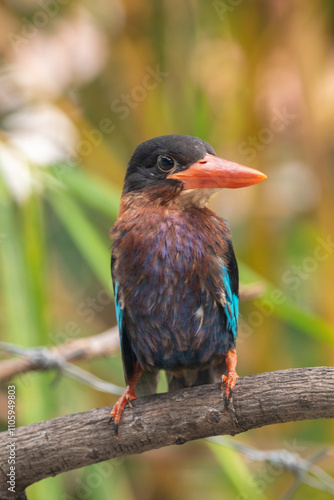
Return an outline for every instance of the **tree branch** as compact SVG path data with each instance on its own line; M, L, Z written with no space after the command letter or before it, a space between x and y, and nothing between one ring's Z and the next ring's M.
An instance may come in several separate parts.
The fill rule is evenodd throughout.
M16 497L7 490L8 459L10 438L7 432L0 433L0 496L2 500L24 497L24 490L28 485L47 477L119 456L134 454L174 444L182 444L188 441L221 434L233 435L267 425L309 419L334 418L334 367L316 367L314 368L293 369L248 376L238 380L228 412L224 411L224 399L218 385L214 384L181 390L171 394L161 394L140 398L135 401L132 408L126 408L120 425L119 440L115 438L112 426L107 426L108 416L110 408L100 408L78 414L69 415L19 428L15 431L16 475Z

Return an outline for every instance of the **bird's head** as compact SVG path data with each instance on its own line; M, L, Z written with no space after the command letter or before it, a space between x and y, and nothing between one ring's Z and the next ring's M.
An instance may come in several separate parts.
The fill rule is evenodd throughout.
M212 194L222 188L234 188L250 186L266 179L266 175L258 171L217 157L215 152L209 144L196 137L181 135L164 135L144 142L135 149L128 166L124 186L124 195L131 192L144 193L152 200L159 200L161 204L175 201L181 204L194 204L200 206L204 206Z

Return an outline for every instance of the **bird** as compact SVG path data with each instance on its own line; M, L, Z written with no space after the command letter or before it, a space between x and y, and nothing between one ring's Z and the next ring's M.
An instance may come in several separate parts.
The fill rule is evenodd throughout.
M219 376L227 410L238 376L236 370L237 361L236 344L239 314L238 295L239 282L238 267L232 244L229 224L206 206L214 193L224 188L236 188L250 186L266 179L266 175L258 171L218 157L210 144L197 137L172 134L149 139L137 146L129 162L126 172L118 217L111 231L112 247L111 269L126 388L123 394L114 405L110 413L109 423L113 422L117 439L121 416L126 405L131 406L141 382L144 391L155 392L159 370L165 370L171 390L214 382Z

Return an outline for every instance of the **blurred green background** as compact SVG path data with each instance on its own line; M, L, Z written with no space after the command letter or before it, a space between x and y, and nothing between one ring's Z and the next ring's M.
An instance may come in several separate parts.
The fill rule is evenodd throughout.
M262 170L269 176L265 183L241 191L224 191L211 206L230 223L243 284L260 283L265 288L261 297L241 304L242 321L238 341L238 375L289 368L333 364L334 345L334 314L333 299L334 265L333 193L334 183L334 2L311 0L205 1L140 0L8 0L0 3L0 192L1 340L24 346L53 346L70 339L94 335L116 324L112 299L105 306L98 302L102 290L111 290L109 230L115 220L127 161L138 142L161 134L178 133L198 136L212 144L219 156ZM268 464L251 462L235 451L201 441L93 466L39 482L27 489L29 500L88 499L119 499L142 500L283 498L293 481L291 471L272 470ZM111 404L118 397L102 393L64 377L53 386L54 372L34 372L16 378L19 425ZM260 449L286 448L307 457L327 448L328 452L318 465L334 475L333 423L326 421L309 421L264 428L233 438ZM119 354L79 364L101 378L119 385L125 384ZM294 499L326 499L332 495L302 484ZM2 430L6 429L5 402L0 413ZM3 383L1 401L8 387Z

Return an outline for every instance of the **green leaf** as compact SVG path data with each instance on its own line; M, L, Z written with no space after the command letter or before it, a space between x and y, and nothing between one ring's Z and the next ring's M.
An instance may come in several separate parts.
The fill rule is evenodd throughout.
M254 271L243 263L239 262L241 280L245 283L250 283L255 281L259 281L265 284L265 291L263 295L254 301L254 304L267 311L271 311L273 315L285 321L305 334L334 346L334 330L331 325L321 318L305 310L292 302L284 292L267 281ZM267 312L266 316L271 313Z
M1 242L0 263L2 282L3 310L3 319L5 332L7 337L11 342L20 344L24 338L23 345L33 345L33 340L36 334L36 325L30 305L31 299L27 269L23 251L24 247L24 241L22 237L22 222L18 208L9 200L3 201L0 206L1 222Z
M238 494L238 498L265 500L266 496L264 496L260 489L256 487L253 476L245 464L245 461L238 452L228 447L218 443L208 442L208 445L216 457L221 467L224 474L227 478Z
M77 247L85 260L96 277L105 288L111 289L111 277L108 271L110 267L110 251L107 238L104 241L89 220L85 213L79 205L65 193L58 192L49 194L48 199L53 209L74 243Z
M116 188L105 181L98 178L92 175L89 175L78 167L62 165L56 165L51 169L53 176L65 185L69 193L95 210L104 214L112 220L117 218L121 193L120 189Z

